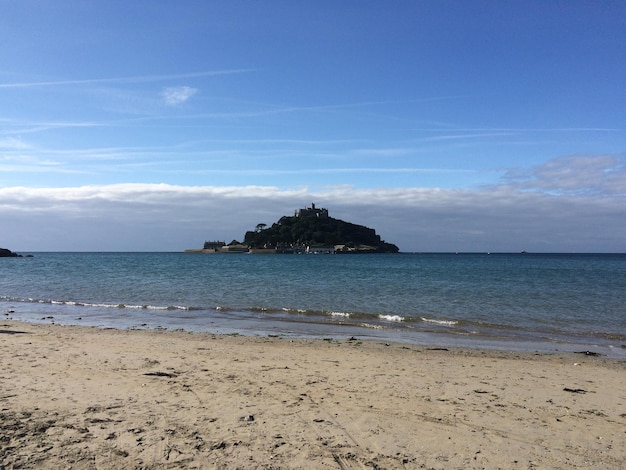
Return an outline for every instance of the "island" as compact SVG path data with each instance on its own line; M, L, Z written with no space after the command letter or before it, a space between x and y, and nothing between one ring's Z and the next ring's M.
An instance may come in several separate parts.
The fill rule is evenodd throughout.
M22 255L20 255L8 249L4 248L0 248L0 257L22 257Z
M327 208L317 208L314 203L310 207L296 210L293 216L284 216L270 226L262 223L256 225L254 230L246 232L243 243L235 240L228 244L220 241L206 241L202 249L187 249L185 253L257 253L280 254L353 254L376 253L398 253L399 249L395 244L384 242L374 229L355 224L331 217Z

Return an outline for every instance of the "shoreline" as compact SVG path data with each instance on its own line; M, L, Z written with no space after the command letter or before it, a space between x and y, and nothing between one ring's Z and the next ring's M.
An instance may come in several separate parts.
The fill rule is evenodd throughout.
M251 335L277 334L287 337L365 337L397 342L540 352L561 352L589 350L626 360L626 328L624 315L624 265L621 257L589 258L573 255L555 258L536 255L495 257L415 255L346 258L338 257L190 257L183 253L77 254L70 255L49 253L25 262L1 263L7 282L0 300L0 310L9 318L36 322L122 328L161 328L218 333L240 332Z
M626 458L626 393L623 388L626 361L571 353L540 353L456 348L369 340L296 339L273 336L250 336L164 330L122 330L80 326L46 325L3 319L0 323L2 373L0 465L27 468L172 468L360 468L364 467L395 468L570 468L585 467L620 468Z
M138 330L148 330L152 329L173 331L182 330L192 333L233 334L237 333L248 336L261 336L274 335L288 339L316 339L328 337L335 339L357 337L362 340L374 340L416 345L455 347L482 350L549 353L570 353L587 350L615 359L626 359L626 344L621 338L611 339L600 337L575 336L564 332L536 332L520 330L474 331L443 326L440 322L423 322L427 327L418 328L391 323L387 326L331 321L304 320L297 317L269 317L263 311L251 311L234 314L231 310L210 310L211 316L197 315L196 311L160 309L153 310L140 308L111 306L99 309L98 313L81 314L82 307L69 303L65 306L60 303L34 303L18 307L19 303L4 302L9 306L2 319L43 325L53 323L58 325ZM145 310L150 315L142 315Z

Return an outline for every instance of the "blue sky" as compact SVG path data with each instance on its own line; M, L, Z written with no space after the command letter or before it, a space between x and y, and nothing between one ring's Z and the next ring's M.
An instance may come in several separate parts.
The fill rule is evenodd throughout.
M315 202L336 217L375 228L384 239L410 251L626 251L626 3L618 1L393 1L265 1L12 1L0 0L0 245L16 250L123 250L176 251L199 245L206 239L242 239L245 231Z

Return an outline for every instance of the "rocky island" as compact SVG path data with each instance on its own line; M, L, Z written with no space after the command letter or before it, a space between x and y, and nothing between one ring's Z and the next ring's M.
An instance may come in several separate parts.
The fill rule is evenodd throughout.
M4 248L0 248L0 257L22 257L22 255L20 255L8 249Z
M258 253L280 253L287 254L310 253L314 254L325 253L397 253L400 249L395 245L384 241L373 229L330 217L327 208L318 208L313 203L311 207L296 210L293 216L283 216L269 227L265 224L258 224L255 230L246 232L243 243L234 240L228 245L224 242L213 241L205 243L202 249L185 250L190 253L239 253L243 252Z

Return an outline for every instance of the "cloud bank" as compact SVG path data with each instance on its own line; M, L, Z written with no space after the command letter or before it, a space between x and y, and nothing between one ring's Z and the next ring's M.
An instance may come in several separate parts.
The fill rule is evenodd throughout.
M127 184L62 188L36 188L16 187L0 189L1 246L20 251L176 251L199 246L207 239L239 240L259 223L270 224L300 208L315 202L317 206L328 208L331 216L375 228L382 238L399 246L402 251L483 251L588 252L626 252L626 204L623 196L578 193L554 194L527 188L545 170L538 168L533 174L524 176L525 191L512 184L474 190L459 190L422 188L364 189L342 186L313 191L306 188L284 189L267 186L179 186L163 184Z

